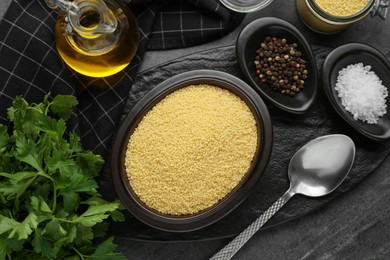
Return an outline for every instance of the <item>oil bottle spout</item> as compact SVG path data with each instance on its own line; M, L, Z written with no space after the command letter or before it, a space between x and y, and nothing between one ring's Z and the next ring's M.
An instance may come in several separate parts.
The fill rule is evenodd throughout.
M45 0L46 3L48 7L54 10L59 13L63 13L76 12L77 10L77 5L74 4L74 2L65 0Z

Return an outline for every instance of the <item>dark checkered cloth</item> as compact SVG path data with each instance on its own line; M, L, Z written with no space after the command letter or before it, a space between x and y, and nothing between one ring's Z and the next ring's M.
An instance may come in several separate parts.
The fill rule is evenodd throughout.
M6 108L10 106L14 98L19 95L24 97L30 102L40 102L45 94L51 92L53 96L57 94L71 94L77 96L79 104L70 121L70 128L78 133L85 148L105 156L110 146L111 140L120 118L125 101L136 74L143 55L147 48L154 50L185 47L210 41L226 34L237 26L243 17L227 10L216 0L196 0L166 1L162 0L148 1L137 0L136 6L129 0L131 7L137 18L140 27L141 37L138 51L131 64L123 71L114 77L95 79L83 77L69 71L64 67L57 54L54 42L54 26L57 14L47 7L44 0L14 0L1 21L0 28L0 123L7 124L6 113ZM77 91L80 86L83 90Z

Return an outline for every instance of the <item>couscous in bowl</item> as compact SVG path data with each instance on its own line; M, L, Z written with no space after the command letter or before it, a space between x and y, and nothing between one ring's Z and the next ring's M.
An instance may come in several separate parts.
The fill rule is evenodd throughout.
M111 160L112 177L119 197L124 205L136 218L149 225L162 230L179 232L195 230L212 224L236 208L250 193L262 176L270 156L272 144L272 125L266 106L257 93L243 81L226 73L208 70L200 70L181 74L171 78L157 86L143 97L129 113L120 127L114 141ZM228 119L223 119L223 113L227 113ZM239 173L243 176L232 177ZM211 134L208 129L215 129ZM178 108L175 103L180 103Z

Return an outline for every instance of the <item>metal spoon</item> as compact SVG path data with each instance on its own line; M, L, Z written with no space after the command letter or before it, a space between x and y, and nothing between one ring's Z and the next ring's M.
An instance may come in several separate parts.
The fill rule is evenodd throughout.
M336 134L319 137L309 142L296 152L289 162L288 175L290 182L290 187L287 192L256 220L228 244L211 258L212 260L231 259L238 250L290 199L294 194L300 194L313 197L317 197L329 194L337 188L343 181L351 169L355 155L355 146L352 140L348 136Z

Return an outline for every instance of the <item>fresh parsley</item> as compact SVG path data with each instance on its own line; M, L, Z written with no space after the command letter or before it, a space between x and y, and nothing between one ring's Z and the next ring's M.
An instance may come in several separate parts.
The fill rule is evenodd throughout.
M104 200L97 190L98 184L94 178L98 175L104 162L102 158L89 151L84 151L81 146L79 136L73 132L68 135L66 121L71 115L72 109L77 103L76 97L61 95L52 98L47 94L42 103L30 104L23 98L17 97L7 112L11 124L10 128L0 124L0 259L125 259L121 254L115 253L116 246L113 242L113 237L106 238L106 233L108 226L107 219L111 218L115 221L123 221L124 217L120 211L120 205L119 201L109 202Z

